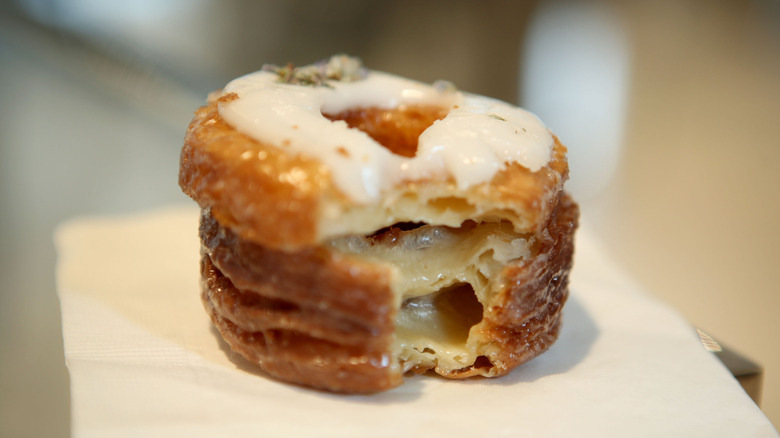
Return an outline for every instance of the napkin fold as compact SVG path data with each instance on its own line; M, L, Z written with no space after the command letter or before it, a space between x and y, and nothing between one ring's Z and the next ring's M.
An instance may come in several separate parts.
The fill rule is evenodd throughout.
M678 314L646 293L611 261L585 226L578 233L570 300L566 305L561 336L549 351L502 378L452 381L426 375L408 377L401 387L375 395L338 395L292 386L268 378L247 361L231 352L211 325L199 301L197 209L176 207L114 218L85 218L63 224L54 236L58 247L57 286L61 305L65 355L71 381L73 437L207 437L237 435L301 437L498 436L553 436L778 437L777 431L720 362L700 344L695 330Z

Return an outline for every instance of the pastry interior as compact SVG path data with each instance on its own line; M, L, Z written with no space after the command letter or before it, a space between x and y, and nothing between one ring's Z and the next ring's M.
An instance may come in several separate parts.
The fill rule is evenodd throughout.
M392 288L396 298L397 311L394 349L404 372L434 369L438 374L454 376L467 369L469 374L491 375L494 371L489 359L483 353L490 341L481 329L485 305L489 305L502 286L498 281L500 272L509 261L533 257L533 233L517 233L515 223L526 229L522 215L511 208L480 210L477 202L456 195L419 200L421 192L409 193L408 207L401 196L396 199L395 210L407 208L413 211L412 217L432 218L440 224L461 224L457 226L432 225L422 222L398 223L367 236L353 235L332 239L326 244L341 253L353 255L385 265L393 271ZM432 107L404 107L391 110L365 109L325 116L332 120L344 120L352 127L362 130L394 153L406 156L414 156L417 138L433 122L447 115L444 109Z
M474 365L480 355L478 349L487 342L478 326L483 318L483 307L488 304L500 286L495 282L505 263L511 260L530 256L533 238L515 233L511 224L506 222L479 223L468 221L458 228L408 223L398 224L368 236L349 236L331 240L328 245L343 254L355 255L365 260L385 265L393 272L392 288L396 298L397 313L394 350L402 365L403 371L435 369L437 373L447 375Z

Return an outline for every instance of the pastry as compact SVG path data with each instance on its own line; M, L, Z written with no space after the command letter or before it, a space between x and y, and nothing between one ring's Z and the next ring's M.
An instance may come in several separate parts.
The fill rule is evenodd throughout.
M386 390L400 384L405 373L432 371L448 378L498 377L546 350L557 337L566 296L579 208L562 189L568 174L566 149L534 115L507 103L459 91L446 81L428 85L363 68L355 58L337 56L307 67L270 67L232 81L197 111L184 139L179 174L180 187L201 206L202 278L201 298L211 319L231 348L279 380L340 392L361 393Z

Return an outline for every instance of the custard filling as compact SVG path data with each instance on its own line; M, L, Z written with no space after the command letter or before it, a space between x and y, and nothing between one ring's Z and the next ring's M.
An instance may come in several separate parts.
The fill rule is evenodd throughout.
M362 258L386 265L394 274L393 289L395 293L397 309L395 340L395 351L404 372L417 369L423 370L433 368L440 373L445 374L474 366L482 366L480 356L487 355L479 327L485 306L500 286L492 281L508 261L530 256L531 241L524 235L516 233L509 222L489 222L479 223L468 221L458 228L420 224L398 224L368 236L351 235L332 240L328 244L342 253L358 255Z

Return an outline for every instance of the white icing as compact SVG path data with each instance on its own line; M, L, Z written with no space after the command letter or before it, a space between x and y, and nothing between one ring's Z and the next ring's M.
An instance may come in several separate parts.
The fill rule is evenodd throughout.
M508 163L518 163L532 171L537 171L549 162L553 145L552 135L536 116L529 112L497 100L456 91L442 91L428 85L380 72L369 72L365 79L352 82L327 82L330 87L280 84L275 73L261 71L238 78L228 84L224 92L237 94L239 98L219 105L220 115L235 128L264 143L315 157L329 167L336 186L355 201L363 203L372 202L401 182L452 176L460 190L488 181ZM391 108L415 104L440 106L452 108L445 118L434 123L420 135L416 157L409 158L394 154L361 131L349 128L344 121L331 122L321 113L334 114L361 107Z

